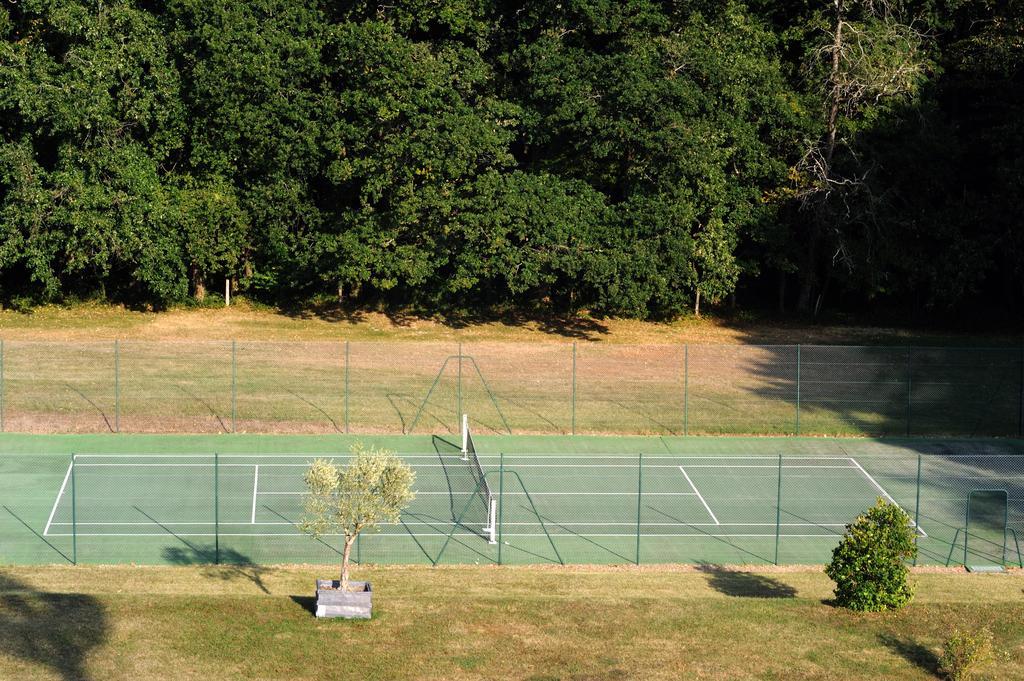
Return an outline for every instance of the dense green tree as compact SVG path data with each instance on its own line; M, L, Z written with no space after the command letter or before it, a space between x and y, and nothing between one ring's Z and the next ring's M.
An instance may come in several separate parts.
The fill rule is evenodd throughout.
M395 305L429 312L504 309L669 317L715 304L738 290L742 301L788 303L812 313L824 308L971 309L1024 304L1024 237L1017 218L1024 193L1024 15L1020 0L728 0L562 0L418 0L395 4L309 0L107 0L22 0L0 6L0 305L92 296L158 307L196 297L227 276L253 296L290 304L330 295L354 305Z

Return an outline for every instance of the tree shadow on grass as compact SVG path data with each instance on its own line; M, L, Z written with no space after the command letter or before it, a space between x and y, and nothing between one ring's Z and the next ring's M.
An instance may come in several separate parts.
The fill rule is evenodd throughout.
M909 662L928 673L937 676L941 676L939 656L931 649L912 639L898 637L888 633L883 633L878 636L879 642Z
M708 576L708 585L727 596L750 598L795 598L796 590L791 586L762 574L733 571L713 564L701 563L697 568Z
M81 594L66 594L41 592L7 575L0 573L0 655L22 659L51 669L66 681L82 681L90 678L85 668L85 662L91 650L106 641L109 625L107 616L101 604L92 596Z
M266 574L274 571L270 568L256 564L251 558L233 549L221 548L219 552L220 564L210 565L209 557L217 552L213 546L201 546L193 548L167 547L162 552L163 557L169 564L185 566L203 565L201 573L204 577L230 582L242 580L250 582L265 594L271 594L263 579Z

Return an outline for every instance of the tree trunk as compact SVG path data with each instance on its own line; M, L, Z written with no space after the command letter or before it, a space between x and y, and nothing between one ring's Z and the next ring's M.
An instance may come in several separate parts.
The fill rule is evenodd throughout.
M781 315L785 313L786 290L787 284L786 272L779 271L778 290L778 311Z
M344 304L345 300L344 291L344 285L342 282L338 282L337 287L337 302L340 304Z
M695 317L700 317L700 306L701 294L699 289L697 289L695 299L694 309L694 313Z
M341 571L341 590L346 591L348 590L349 580L349 565L352 547L357 535L353 535L350 537L346 535L343 548L342 566Z
M198 266L193 264L190 268L190 276L193 288L195 301L201 301L205 300L206 291L204 282Z
M841 55L843 44L843 27L845 19L845 0L832 0L835 11L834 20L834 28L829 79L828 105L826 115L826 133L820 181L824 183L826 192L831 178L832 163L836 146L839 114L841 110L843 96L840 75L842 67ZM800 274L801 283L797 306L798 312L807 313L812 312L812 302L817 284L817 253L823 230L822 223L827 219L825 210L821 209L814 213L810 220L810 234L807 240L806 257L804 269ZM820 305L820 300L814 307L815 315Z

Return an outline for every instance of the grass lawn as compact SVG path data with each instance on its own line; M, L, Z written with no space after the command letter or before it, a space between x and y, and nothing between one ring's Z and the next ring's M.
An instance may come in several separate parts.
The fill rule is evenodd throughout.
M1020 574L918 573L916 601L902 612L862 615L829 606L831 582L815 569L741 573L695 568L363 568L355 575L373 580L376 616L370 622L316 621L310 613L313 577L333 574L333 566L177 568L85 567L7 568L0 570L0 679L397 679L610 679L701 678L714 679L935 678L940 642L956 626L990 626L1004 658L988 672L991 678L1024 678L1024 601Z
M248 303L244 298L235 298L231 307L176 308L158 313L130 310L120 306L88 303L69 306L43 306L26 313L0 309L0 337L9 340L222 340L309 341L324 340L375 341L558 342L574 340L632 344L690 343L695 344L803 344L974 345L1019 345L1020 337L1011 333L935 331L894 327L762 319L742 313L723 316L685 317L668 323L583 316L534 318L518 316L459 319L427 318L404 314L342 310L332 307L312 307L291 312Z

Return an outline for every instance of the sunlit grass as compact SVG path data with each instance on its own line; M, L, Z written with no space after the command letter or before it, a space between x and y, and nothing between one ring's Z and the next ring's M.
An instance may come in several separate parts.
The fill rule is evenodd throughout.
M275 567L138 568L130 567L34 568L0 570L0 678L38 679L313 678L397 679L744 678L934 679L937 651L951 627L989 625L1006 657L997 677L1024 678L1024 612L1019 575L917 574L918 594L912 606L900 612L861 616L829 606L830 582L817 570L735 573L699 568L363 568L356 573L373 581L375 616L370 622L316 621L309 612L313 578L333 574L335 567Z

